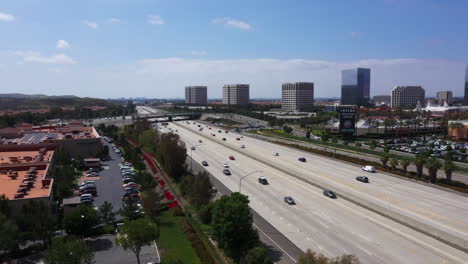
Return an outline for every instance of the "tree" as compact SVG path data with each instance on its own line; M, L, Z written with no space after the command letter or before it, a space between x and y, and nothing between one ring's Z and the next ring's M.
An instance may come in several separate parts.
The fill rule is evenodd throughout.
M404 173L407 173L407 169L410 164L410 161L406 159L404 159L401 163L401 165L403 169Z
M7 218L10 214L10 208L8 202L9 199L7 198L5 194L1 194L3 195L0 195L0 214L2 214L6 216Z
M134 178L135 182L139 184L142 191L154 189L158 184L154 177L149 173L145 171L141 172L137 172L137 173Z
M384 168L388 167L387 166L387 164L390 158L388 154L386 153L384 153L380 158L381 161Z
M427 160L427 159L426 155L422 154L418 154L413 161L414 165L416 166L417 172L417 177L420 178L422 177L424 165L426 164Z
M47 246L53 235L56 220L51 211L50 207L46 203L42 202L37 202L32 200L25 204L22 208L17 221L19 227L26 239L33 240L38 239L42 241L44 246Z
M212 220L213 236L218 242L219 247L224 250L227 255L238 261L242 255L246 254L248 250L252 248L258 244L259 240L258 233L252 228L253 220L252 214L248 205L249 203L248 197L237 192L227 196L223 196L214 203L212 214Z
M161 162L164 168L168 174L177 182L179 182L186 171L185 160L186 162L186 148L184 143L180 140L179 135L172 133L165 133L161 135L159 153L161 158Z
M293 130L294 129L288 126L284 125L283 127L283 131L286 133L290 134Z
M392 170L396 170L396 167L399 165L399 161L397 159L393 158L391 159L390 160L390 165Z
M115 221L115 214L113 210L113 205L107 201L105 201L99 208L99 214L101 221L107 224L112 223Z
M118 212L118 214L128 219L129 219L133 220L141 217L142 215L141 209L137 204L137 200L136 200L132 198L129 198L125 200L122 207Z
M446 175L446 179L449 184L452 182L452 174L455 169L456 169L456 165L455 165L452 160L448 155L445 160L443 165L443 169Z
M442 163L436 158L431 157L431 158L428 159L426 164L425 165L429 172L429 182L434 183L436 182L437 175L437 171L442 167Z
M159 193L152 189L151 189L144 192L143 191L142 198L142 205L146 215L151 219L156 222L158 222L158 217L161 213L163 209L162 201L164 196L159 194Z
M210 224L212 219L212 211L213 207L212 204L209 204L204 206L199 210L199 214L198 214L200 219L203 224Z
M116 244L121 246L125 250L131 250L135 255L137 259L137 263L140 264L140 252L142 247L149 245L159 237L158 233L159 231L157 225L147 218L141 218L136 220L125 220L124 224L121 229L116 239Z
M355 142L355 146L357 147L361 147L363 145L359 142Z
M377 141L376 140L372 140L369 146L370 146L370 150L371 148L372 150L376 148L377 146Z
M321 137L321 141L326 142L329 140L330 136L327 132L323 131Z
M181 186L181 190L183 194L188 197L192 205L198 209L207 204L208 204L215 194L214 190L208 175L205 171L196 175L186 175L182 181Z
M88 205L82 205L72 211L65 214L63 221L64 228L68 234L74 235L80 237L86 237L91 235L94 227L99 224L99 219L98 215L96 211L92 206Z
M242 259L241 264L273 264L273 262L270 258L266 249L262 247L256 247L249 250L246 256Z
M0 212L0 235L1 233L0 240L0 252L4 251L8 253L8 252L12 251L16 246L17 248L19 237L19 233L18 228L14 221L13 222L10 218L9 220L6 215L5 215Z
M94 253L88 246L85 241L77 238L73 236L68 236L64 237L60 237L53 239L50 247L46 250L45 254L44 263L47 264L61 264L65 263L70 264L89 264L94 263Z
M317 254L309 249L308 249L305 254L299 256L297 264L360 264L360 262L358 258L353 255L347 254L331 259L324 256L320 254Z

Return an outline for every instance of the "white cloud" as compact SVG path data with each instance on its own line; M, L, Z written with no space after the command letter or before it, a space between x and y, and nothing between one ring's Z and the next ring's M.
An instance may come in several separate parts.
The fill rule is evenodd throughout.
M57 49L69 49L71 47L69 43L65 40L58 40L56 46Z
M18 51L14 52L15 55L21 57L24 62L33 62L49 64L75 64L76 62L70 57L64 54L57 54L50 56L42 56L39 52L29 51Z
M148 23L155 25L160 25L164 24L164 20L158 15L149 15L148 18Z
M98 24L97 23L92 21L91 21L86 20L82 21L82 23L89 27L93 29L97 29L98 28Z
M209 54L205 51L192 51L191 54L197 56L205 56Z
M9 22L14 21L16 19L15 16L14 16L10 14L0 12L0 21Z
M234 19L227 17L223 18L216 18L212 20L213 23L220 24L224 24L225 26L239 29L244 30L248 30L252 29L251 25L246 22Z
M108 22L115 23L121 22L121 20L117 18L110 18L109 17Z

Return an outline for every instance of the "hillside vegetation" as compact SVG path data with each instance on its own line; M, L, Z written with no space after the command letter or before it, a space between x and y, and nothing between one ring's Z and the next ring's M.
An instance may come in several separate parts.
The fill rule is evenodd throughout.
M63 97L42 97L40 98L0 98L0 110L22 110L41 109L45 109L55 107L87 107L96 106L111 107L116 105L113 102L106 100L94 98Z

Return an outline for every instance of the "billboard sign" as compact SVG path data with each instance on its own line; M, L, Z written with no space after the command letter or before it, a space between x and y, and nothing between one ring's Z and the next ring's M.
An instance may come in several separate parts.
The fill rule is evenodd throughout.
M354 134L355 130L356 118L356 112L355 108L345 107L339 109L340 117L339 133L343 133Z

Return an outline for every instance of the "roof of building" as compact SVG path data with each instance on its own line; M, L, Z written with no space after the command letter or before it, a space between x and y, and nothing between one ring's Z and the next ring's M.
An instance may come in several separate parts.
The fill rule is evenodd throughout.
M53 179L46 178L50 163L53 155L53 151L47 151L43 149L36 151L22 151L0 152L0 194L4 194L10 200L34 198L45 197L49 197L51 194Z
M53 127L46 127L36 128L32 130L23 130L21 135L21 129L17 128L11 128L4 131L0 130L0 134L15 133L13 132L18 131L18 137L10 139L3 139L0 144L7 144L21 145L30 144L51 143L57 140L76 139L84 139L95 138L99 137L99 136L93 127L76 126L76 127Z

